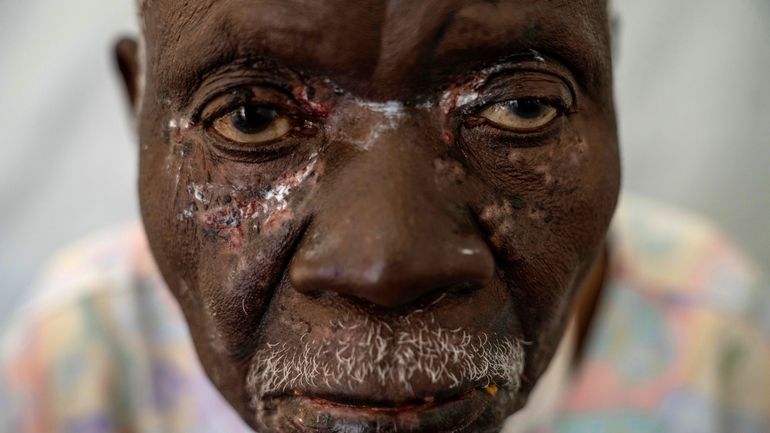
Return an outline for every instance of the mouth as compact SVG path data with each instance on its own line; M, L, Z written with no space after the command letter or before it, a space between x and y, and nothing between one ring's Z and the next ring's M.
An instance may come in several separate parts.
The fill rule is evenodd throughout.
M475 389L451 396L422 398L417 400L395 403L384 401L362 401L344 396L316 395L304 395L298 392L292 395L274 397L265 402L265 409L275 415L274 421L278 423L278 431L302 433L331 433L352 432L359 433L392 432L421 433L460 432L472 425L485 413L493 401L498 389L494 384L481 389Z

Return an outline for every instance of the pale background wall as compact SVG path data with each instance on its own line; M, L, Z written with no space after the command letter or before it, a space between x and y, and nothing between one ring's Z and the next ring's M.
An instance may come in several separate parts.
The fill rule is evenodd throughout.
M0 328L10 312L27 294L46 258L67 244L95 230L137 218L135 191L136 153L111 61L111 45L117 35L134 31L132 0L0 0ZM617 65L618 102L625 164L625 188L696 210L719 222L729 234L745 246L766 268L770 266L770 12L770 0L615 0L621 20Z

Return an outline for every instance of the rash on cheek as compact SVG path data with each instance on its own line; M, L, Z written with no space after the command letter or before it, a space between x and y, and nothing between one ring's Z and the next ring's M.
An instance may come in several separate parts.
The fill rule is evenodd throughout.
M460 162L454 159L448 158L436 158L434 161L434 168L436 179L439 184L458 185L462 185L467 180L467 174L466 170Z
M564 225L571 225L575 217L572 213L573 206L581 202L586 176L590 176L586 164L589 156L589 145L584 138L566 133L561 139L544 147L534 148L514 148L501 155L501 161L488 171L491 175L489 181L495 185L498 196L480 207L479 219L487 228L490 243L503 252L510 249L510 245L526 242L540 243L564 229Z
M513 204L510 199L504 199L501 203L485 206L480 216L481 221L490 228L489 239L493 246L499 250L503 248L507 238L513 235L515 229L514 216L514 211L519 209L523 206L519 200L514 200Z
M550 165L544 164L536 167L534 171L539 175L541 175L543 179L543 183L547 186L549 186L553 183L554 179L553 175L551 173L551 169Z
M557 193L562 189L567 188L576 183L580 176L589 155L589 146L585 139L579 136L568 138L564 137L551 144L545 149L537 152L526 149L511 149L508 153L503 167L497 166L504 172L510 173L511 177L527 183L529 189L542 187L552 193Z
M225 241L235 248L241 248L250 233L269 235L294 219L296 204L293 197L298 190L305 190L314 186L320 173L323 169L323 162L319 160L317 154L313 154L300 169L285 174L274 181L268 187L256 191L252 188L210 183L192 183L186 188L192 202L179 214L179 220L193 220L208 237Z

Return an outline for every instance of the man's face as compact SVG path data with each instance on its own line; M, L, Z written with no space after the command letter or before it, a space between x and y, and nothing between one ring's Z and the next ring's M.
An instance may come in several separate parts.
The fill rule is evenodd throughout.
M142 6L146 32L145 87L140 109L141 170L140 191L144 223L162 274L181 305L207 374L244 419L260 432L494 432L505 417L520 408L552 356L565 327L576 290L598 256L617 197L619 174L605 0L410 1L220 0L153 0Z

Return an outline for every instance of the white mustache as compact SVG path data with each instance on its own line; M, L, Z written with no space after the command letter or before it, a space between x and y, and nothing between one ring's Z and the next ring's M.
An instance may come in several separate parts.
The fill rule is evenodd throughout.
M416 379L452 389L468 383L484 386L494 384L515 392L519 390L525 355L521 340L480 334L472 335L461 329L448 330L434 323L413 322L403 330L395 331L385 323L366 320L355 324L336 322L340 335L309 342L306 334L296 343L270 343L256 353L248 379L248 386L253 396L258 399L270 395L286 393L307 388L325 387L332 391L342 387L353 391L357 385L375 383L384 387L396 384L408 394L415 397L411 384Z

